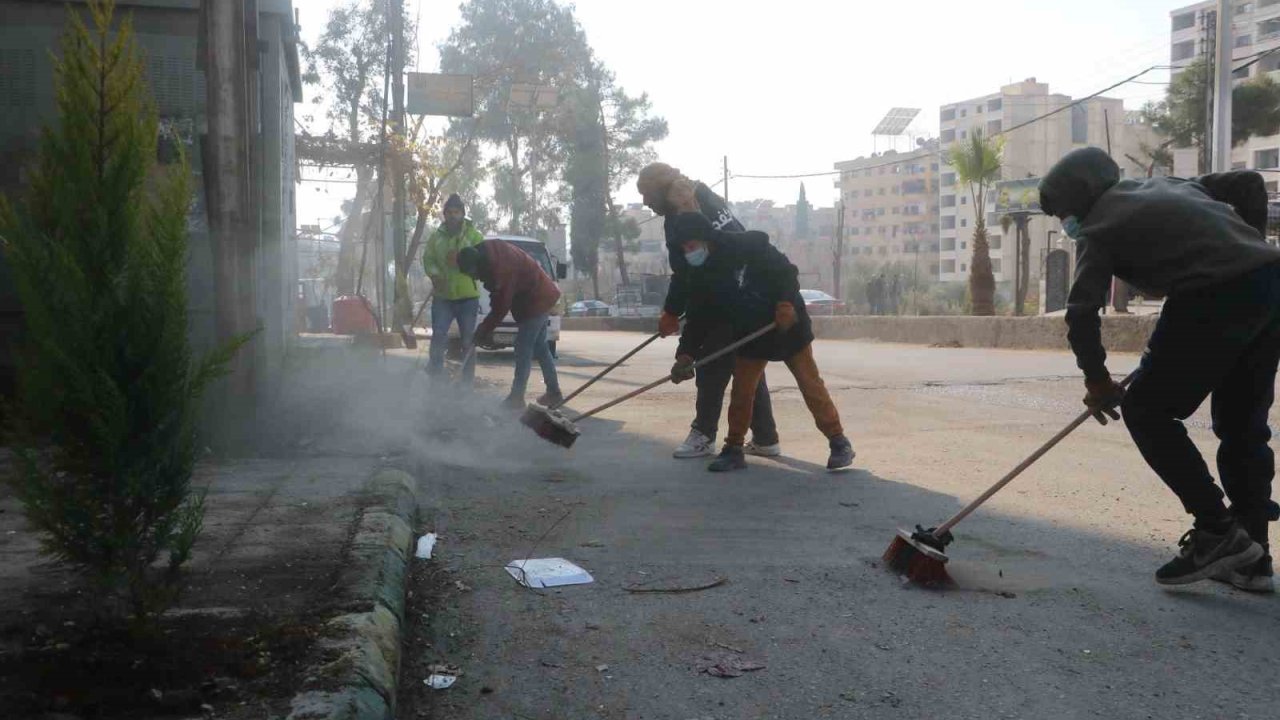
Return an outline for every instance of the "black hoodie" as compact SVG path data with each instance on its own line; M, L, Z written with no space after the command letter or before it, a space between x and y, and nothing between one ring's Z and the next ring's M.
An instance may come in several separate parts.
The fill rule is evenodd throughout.
M1069 339L1081 368L1091 380L1106 377L1098 311L1105 306L1113 274L1151 297L1163 297L1214 286L1280 259L1280 250L1267 244L1257 230L1244 220L1231 205L1216 199L1201 181L1172 178L1121 181L1117 164L1099 148L1081 148L1065 155L1040 182L1041 207L1046 213L1064 219L1072 215L1080 221L1075 278L1068 299ZM1203 177L1202 181L1221 188L1241 184L1224 175Z
M680 243L676 238L675 221L677 213L671 212L664 217L664 231L670 267L673 274L664 304L664 311L677 316L684 315L689 308L690 290L689 266L685 259ZM703 183L697 182L695 186L695 197L701 212L717 230L740 232L745 230L744 226L733 216L726 202Z

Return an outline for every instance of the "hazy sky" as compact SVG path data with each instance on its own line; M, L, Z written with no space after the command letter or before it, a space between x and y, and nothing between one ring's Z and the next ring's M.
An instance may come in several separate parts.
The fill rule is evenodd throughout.
M912 130L921 135L936 135L939 105L996 91L1000 85L1030 77L1049 83L1052 91L1078 96L1090 94L1142 69L1169 62L1170 11L1189 3L1154 0L1075 0L1069 3L1016 0L886 2L799 0L765 3L736 0L579 0L574 7L591 45L629 91L648 91L655 111L669 121L671 134L658 148L661 159L708 183L721 179L721 157L728 155L731 174L789 174L831 170L833 163L873 151L871 130L888 109L897 105L923 109ZM409 14L419 13L420 70L438 70L437 46L459 19L457 0L409 0ZM306 185L300 194L300 223L332 218L351 185ZM800 180L730 179L730 199L770 198L780 203L795 202ZM1155 84L1130 84L1107 94L1135 108L1144 100L1160 96L1169 73L1157 70L1141 79ZM296 0L304 38L316 38L335 0ZM832 205L836 194L830 176L806 180L810 201L823 206ZM619 201L639 199L631 189ZM308 87L308 101L321 89Z

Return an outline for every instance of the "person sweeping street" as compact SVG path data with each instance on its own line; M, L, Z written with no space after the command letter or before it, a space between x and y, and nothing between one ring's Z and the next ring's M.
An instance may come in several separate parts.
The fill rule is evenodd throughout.
M700 212L716 230L743 231L743 226L732 214L726 202L703 183L692 181L670 165L656 161L642 169L637 180L637 188L647 206L664 219L664 231L672 277L659 322L659 331L664 337L681 333L680 316L685 316L685 325L676 358L702 357L728 344L733 337L733 326L709 310L709 305L700 299L721 280L708 270L694 275L676 236L675 217L682 212ZM672 452L677 459L713 456L726 392L733 373L733 355L728 356L696 369L696 399L695 416L686 440ZM754 397L754 409L751 422L752 438L744 447L745 453L769 457L780 456L782 451L773 415L767 381L762 373Z
M1155 572L1157 583L1175 586L1214 577L1250 591L1274 592L1273 567L1268 545L1268 523L1280 517L1280 508L1270 499L1274 467L1268 422L1280 356L1280 250L1265 242L1266 197L1262 179L1255 173L1228 173L1190 180L1163 178L1121 181L1118 165L1099 148L1081 148L1065 155L1039 184L1042 211L1060 219L1067 234L1077 242L1077 267L1067 306L1068 339L1086 379L1086 404L1100 421L1120 415L1147 463L1178 497L1194 524L1179 542L1179 555ZM1113 380L1107 368L1099 318L1113 274L1147 296L1167 298L1136 375L1127 391ZM1212 428L1218 438L1217 465L1222 486L1220 490L1182 423L1211 395Z
M525 394L533 360L538 359L547 391L537 401L544 406L555 406L563 397L560 387L554 358L548 343L549 314L560 298L560 291L552 279L534 259L517 247L501 240L491 239L458 252L458 266L463 273L482 282L490 295L490 311L476 331L475 344L482 347L493 345L493 332L509 311L517 324L514 377L510 392L502 404L507 409L522 410L526 407Z
M823 382L812 349L814 334L800 293L797 268L769 242L767 234L758 231L730 232L716 229L702 213L688 212L677 215L675 232L687 262L691 265L690 281L695 285L707 286L711 277L718 280L699 301L733 330L738 339L775 321L777 328L738 350L734 360L729 409L729 428L722 451L708 470L722 472L746 468L744 445L746 431L751 424L757 389L769 361L783 361L795 378L805 402L818 427L829 441L828 469L835 470L851 466L855 453L849 440L845 435L838 411ZM680 359L672 371L673 380L688 380L692 375L692 356Z
M479 308L479 288L475 280L458 269L457 256L462 249L474 246L483 241L483 236L465 216L465 204L456 192L448 197L443 207L443 224L427 239L422 259L425 272L432 282L433 292L431 307L432 333L429 354L428 373L432 378L442 376L450 327L457 321L462 348L469 348L473 343ZM475 354L468 354L464 359L462 381L469 386L474 381L475 367Z

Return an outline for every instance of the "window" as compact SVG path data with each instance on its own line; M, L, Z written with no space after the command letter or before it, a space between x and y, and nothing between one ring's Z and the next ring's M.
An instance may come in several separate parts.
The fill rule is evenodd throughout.
M941 217L941 229L952 230L956 228L956 217L953 215L949 215Z
M881 196L885 195L885 188L882 187L878 189L878 193L877 194Z
M979 104L975 108L975 114L980 114L984 112L984 105Z
M961 241L959 245L961 251L962 250L966 250L967 248L967 242L965 241Z
M885 208L881 207L882 208L877 208L876 212L877 216L884 216L885 214Z
M940 137L940 141L945 144L954 142L956 138L956 133L954 129L946 129L941 132Z
M953 238L943 238L940 242L941 250L946 251L954 251L956 247L956 240Z
M900 194L899 193L899 188L897 185L893 186L891 190L891 194L896 195Z
M892 229L892 235L893 237L897 237L901 226L899 225L894 225Z
M960 271L963 272L967 272L967 265L963 263L961 263L960 267Z
M32 50L12 49L0 49L0 107L9 107L14 108L34 106L36 99L36 52Z
M1083 144L1088 142L1088 108L1083 104L1078 104L1071 107L1072 142L1076 144Z
M1274 18L1263 21L1257 24L1256 41L1261 42L1280 32L1280 19Z
M1232 170L1243 170L1247 169L1247 163L1242 161L1238 162L1232 162Z
M953 259L941 261L941 273L955 274L956 270L956 261Z
M1252 12L1253 8L1253 2L1245 2L1238 4L1235 8L1235 15L1239 15L1246 14Z
M989 237L989 247L994 250L998 250L1001 249L1002 243L1002 237L998 235L994 235Z
M967 205L968 196L961 195L960 198L960 204L963 205Z
M1189 40L1177 43L1172 46L1171 59L1175 62L1183 61L1191 59L1195 54L1195 40ZM1259 31L1260 36L1264 34L1262 24L1259 24Z
M967 110L961 108L960 113L960 117L967 117Z
M1257 169L1272 169L1280 167L1280 148L1274 148L1270 149L1257 151L1254 154L1254 167Z
M1001 273L1002 259L998 258L991 258L992 273Z
M1172 31L1178 31L1192 28L1195 24L1195 12L1190 12L1172 17Z
M998 119L986 122L986 132L989 137L997 134L1002 131L1002 120Z
M955 108L945 108L941 111L940 118L940 122L950 122L955 120L956 116L956 112Z
M1236 80L1240 80L1249 78L1251 70L1251 65L1233 70L1232 74L1232 78Z
M931 170L935 173L939 171L939 164L934 162L931 166Z
M1002 109L1002 98L997 98L988 102L988 106L987 104L988 111L996 111Z
M950 187L956 185L956 174L952 172L942 173L942 187Z
M947 208L951 208L956 206L956 195L947 195L942 197L942 207Z
M964 218L960 219L960 227L963 228L967 228L968 226L968 220L967 218Z
M1265 188L1268 193L1273 194L1277 192L1280 187L1280 183L1274 180L1265 182Z
M1237 48L1247 47L1252 45L1252 36L1246 34L1244 35L1240 35L1235 38L1234 47Z
M959 135L961 139L965 139L968 137L967 130L961 130Z

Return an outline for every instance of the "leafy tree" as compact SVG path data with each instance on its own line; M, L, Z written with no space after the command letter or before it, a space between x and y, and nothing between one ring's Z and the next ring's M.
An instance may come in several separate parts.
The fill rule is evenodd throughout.
M1147 104L1142 111L1143 117L1155 130L1169 139L1176 148L1197 147L1204 149L1211 144L1207 140L1207 88L1210 81L1207 62L1200 58L1173 76L1164 100ZM1280 86L1267 74L1263 73L1248 81L1235 85L1232 92L1232 142L1234 146L1241 145L1251 137L1280 134ZM1205 155L1202 151L1200 171L1206 171Z
M968 140L953 144L947 151L947 162L955 168L958 182L968 187L975 218L972 242L973 254L970 265L969 284L973 315L984 316L994 315L995 309L995 285L986 226L986 201L992 186L999 178L1002 165L1003 138L985 138L979 131L973 131Z
M1126 152L1125 157L1143 170L1148 178L1154 177L1156 170L1167 172L1173 171L1174 159L1170 146L1173 140L1168 140L1154 145L1144 142L1139 143L1139 157Z
M186 286L187 217L192 195L185 159L170 168L157 166L157 118L154 104L146 92L140 56L128 17L112 32L114 0L90 0L91 29L74 9L55 66L58 122L45 130L25 198L16 205L0 197L0 235L23 308L25 328L10 430L17 463L11 481L48 554L83 571L106 601L123 599L135 620L143 621L176 597L178 575L202 529L203 493L192 491L198 405L202 391L219 375L243 340L196 361L189 346Z

